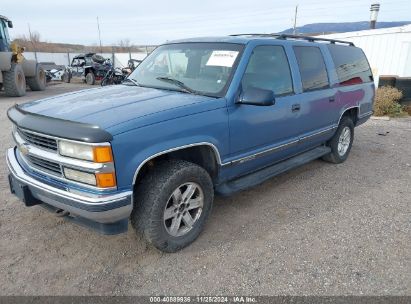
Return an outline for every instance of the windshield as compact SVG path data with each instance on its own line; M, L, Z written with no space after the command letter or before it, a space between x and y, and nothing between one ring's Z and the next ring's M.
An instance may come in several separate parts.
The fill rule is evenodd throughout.
M243 46L241 45L229 43L179 43L160 46L143 61L129 77L141 86L181 91L217 97L222 97L229 84Z
M4 40L8 41L10 40L8 34L8 26L6 21L2 19L0 19L0 39L6 39Z

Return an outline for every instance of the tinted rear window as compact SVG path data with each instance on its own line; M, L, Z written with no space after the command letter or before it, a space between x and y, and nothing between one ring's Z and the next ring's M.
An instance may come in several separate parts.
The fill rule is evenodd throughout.
M341 85L348 85L369 82L373 81L371 70L367 60L363 52L360 48L349 46L334 45L330 44L328 47L335 65L337 74Z
M304 46L295 46L294 50L297 60L301 77L303 87L303 91L309 91L327 88L329 85L328 77L324 60L321 51L318 47Z

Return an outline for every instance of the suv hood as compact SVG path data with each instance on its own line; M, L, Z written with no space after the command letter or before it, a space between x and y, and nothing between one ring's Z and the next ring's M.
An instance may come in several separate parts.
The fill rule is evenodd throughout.
M96 125L107 130L114 135L119 132L119 126L123 124L129 123L134 120L140 120L131 124L133 128L140 127L149 124L182 116L193 114L199 112L206 111L225 106L225 102L220 99L210 97L195 95L173 91L148 88L125 85L118 85L84 90L35 101L23 104L19 107L24 111L55 118Z

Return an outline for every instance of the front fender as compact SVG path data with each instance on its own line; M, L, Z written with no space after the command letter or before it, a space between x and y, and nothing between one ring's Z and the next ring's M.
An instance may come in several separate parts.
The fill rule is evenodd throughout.
M220 164L224 161L224 157L228 155L229 147L228 148L229 136L227 113L225 108L209 111L146 126L114 136L112 144L119 189L131 189L139 170L148 160L165 153L194 146L205 145L213 148L217 160Z
M11 62L13 53L11 52L0 52L0 72L5 71L9 71L11 68Z

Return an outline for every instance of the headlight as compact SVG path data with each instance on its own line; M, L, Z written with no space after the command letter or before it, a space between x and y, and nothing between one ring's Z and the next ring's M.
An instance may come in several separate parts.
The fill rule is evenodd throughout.
M113 160L111 148L110 146L95 146L84 144L67 141L61 140L63 141L59 141L59 153L64 156L80 159L87 160L100 163L108 162L112 162Z

